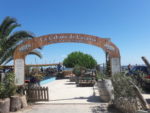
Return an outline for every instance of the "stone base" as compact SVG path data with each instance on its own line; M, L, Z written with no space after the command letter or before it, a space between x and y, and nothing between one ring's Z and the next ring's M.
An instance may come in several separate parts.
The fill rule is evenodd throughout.
M8 98L4 99L0 99L0 113L9 113L10 105L10 99Z

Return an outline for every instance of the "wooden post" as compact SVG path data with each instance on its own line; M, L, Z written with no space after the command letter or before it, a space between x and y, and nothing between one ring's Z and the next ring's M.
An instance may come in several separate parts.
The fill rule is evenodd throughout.
M48 87L46 88L47 94L47 101L49 101L49 92Z

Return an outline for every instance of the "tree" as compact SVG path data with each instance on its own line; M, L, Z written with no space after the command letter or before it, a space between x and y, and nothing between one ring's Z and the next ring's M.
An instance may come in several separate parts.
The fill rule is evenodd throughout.
M68 57L64 59L63 64L65 66L71 68L75 67L77 65L88 68L92 69L93 67L94 69L97 64L96 60L90 55L82 53L83 52L72 52L72 53L68 55Z
M8 17L5 18L0 25L0 66L1 64L5 64L7 63L13 59L13 54L16 48L19 44L21 44L27 40L31 39L32 37L33 39L33 34L29 32L23 30L19 31L13 32L15 28L20 27L20 24L18 24L16 19L14 18L12 18L8 16ZM35 50L34 50L28 54L33 54L39 56L40 58L42 57L39 51Z
M106 73L105 71L106 75L110 75L108 76L112 75L111 66L111 60L109 55L106 51Z

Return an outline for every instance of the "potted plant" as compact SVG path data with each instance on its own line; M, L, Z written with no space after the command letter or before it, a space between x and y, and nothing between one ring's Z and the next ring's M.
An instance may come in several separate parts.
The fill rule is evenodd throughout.
M109 102L113 100L114 99L113 88L111 79L109 79L109 77L102 73L98 72L97 73L97 80L98 78L97 84L99 91L99 93L101 101L105 102Z
M73 70L74 75L75 73L76 79L76 84L78 84L79 80L79 78L84 72L85 74L86 68L82 66L76 65Z
M33 87L40 86L40 81L44 79L45 74L39 71L40 69L36 67L37 68L33 68L30 74L31 75L30 78L30 82L29 87Z
M4 81L0 83L0 113L8 113L10 109L10 98L8 98L16 93L16 85L14 83L14 74L12 73L7 73L5 76L4 80L2 80Z
M22 108L27 106L26 97L26 96L18 94L17 93L17 85L16 87L14 80L15 82L15 77L14 73L8 72L10 73L6 73L4 80L1 82L0 83L0 113L9 113L9 111L12 111L13 112L18 110Z
M5 87L3 83L0 83L0 113L9 113L10 103L10 99L6 96L5 91L6 91Z

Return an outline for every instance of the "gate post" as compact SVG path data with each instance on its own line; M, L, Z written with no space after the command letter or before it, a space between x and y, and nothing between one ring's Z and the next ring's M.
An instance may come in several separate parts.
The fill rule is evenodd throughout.
M14 64L15 72L14 70L15 74L15 84L18 85L23 85L24 84L24 80L25 68L25 64L24 59L16 59L14 60Z
M111 58L111 67L112 75L113 75L117 73L121 72L121 67L120 58Z

